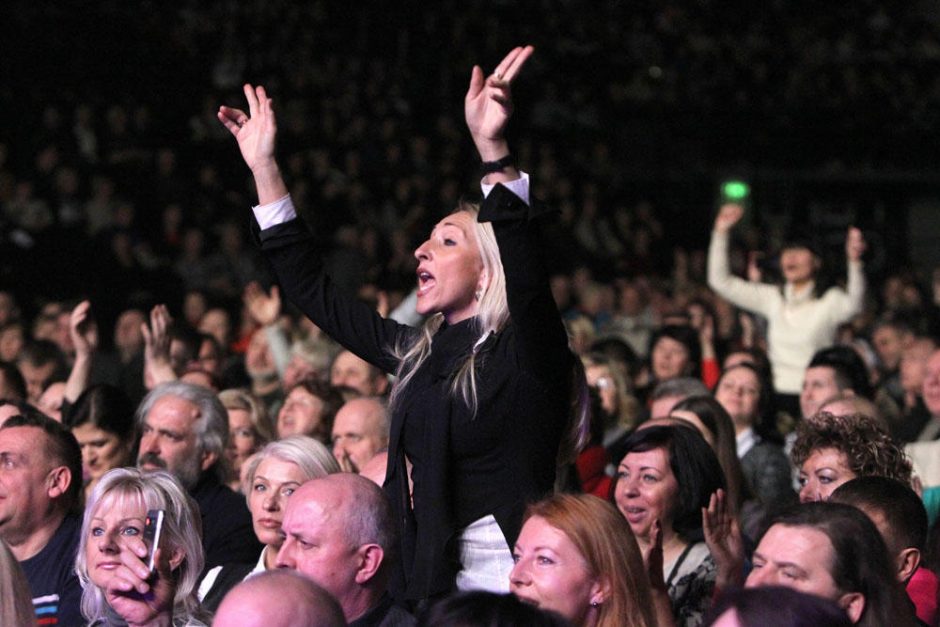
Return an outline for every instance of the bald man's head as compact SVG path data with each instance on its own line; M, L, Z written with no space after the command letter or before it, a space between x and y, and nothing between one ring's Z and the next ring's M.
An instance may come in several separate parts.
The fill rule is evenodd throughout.
M253 576L236 586L226 595L218 609L212 624L217 627L292 627L296 625L314 625L326 627L338 627L347 625L340 604L321 587L308 578L294 571L272 570Z

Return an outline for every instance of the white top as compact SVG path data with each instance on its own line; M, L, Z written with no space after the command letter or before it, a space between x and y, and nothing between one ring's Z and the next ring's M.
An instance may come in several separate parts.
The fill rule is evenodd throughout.
M846 290L833 287L818 298L814 297L812 284L797 292L790 283L782 290L776 285L748 281L731 274L728 261L729 236L727 232L712 231L708 256L708 284L719 295L738 307L763 315L768 321L768 336L769 358L773 368L774 384L777 393L798 394L801 389L805 369L816 351L832 345L839 325L861 311L865 292L865 281L861 262L849 262Z

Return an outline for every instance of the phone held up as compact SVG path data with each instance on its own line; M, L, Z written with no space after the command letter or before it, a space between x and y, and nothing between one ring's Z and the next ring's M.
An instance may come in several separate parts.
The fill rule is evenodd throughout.
M147 565L151 573L156 571L155 553L159 546L163 529L165 514L164 510L154 509L148 510L145 522L144 535L144 541L147 545L149 550Z

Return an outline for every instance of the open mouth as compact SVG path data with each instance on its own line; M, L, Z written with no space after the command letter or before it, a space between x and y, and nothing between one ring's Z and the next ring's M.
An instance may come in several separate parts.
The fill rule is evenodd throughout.
M428 292L436 282L434 276L420 267L417 272L418 284L418 295L421 296Z

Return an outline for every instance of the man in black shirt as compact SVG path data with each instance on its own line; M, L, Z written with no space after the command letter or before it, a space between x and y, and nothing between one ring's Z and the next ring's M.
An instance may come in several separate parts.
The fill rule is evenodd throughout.
M81 587L74 568L81 523L79 511L81 488L81 452L75 437L59 423L37 412L28 416L17 415L10 418L0 427L0 536L8 545L20 564L28 580L40 625L84 625L80 612Z
M223 453L228 439L228 420L225 408L210 390L187 383L176 381L159 385L145 397L137 411L141 434L138 465L144 471L166 470L173 474L188 491L200 507L203 529L203 545L206 555L205 569L227 563L256 563L263 547L255 536L245 498L225 485L225 470Z

